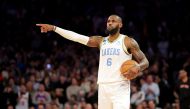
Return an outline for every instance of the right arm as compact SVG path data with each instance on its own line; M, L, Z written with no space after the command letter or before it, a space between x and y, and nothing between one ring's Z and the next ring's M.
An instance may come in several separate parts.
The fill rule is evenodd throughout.
M69 40L73 41L86 45L90 47L99 47L101 42L103 38L104 37L98 36L92 36L90 37L76 33L72 31L67 30L57 27L53 25L45 24L36 24L36 26L39 26L41 30L42 33L47 33L49 31L53 31L57 33L63 37Z

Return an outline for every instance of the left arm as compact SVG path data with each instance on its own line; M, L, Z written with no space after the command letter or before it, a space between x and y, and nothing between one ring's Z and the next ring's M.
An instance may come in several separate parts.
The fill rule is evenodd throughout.
M146 69L149 65L149 63L143 52L141 51L139 46L137 42L132 38L126 37L125 40L125 44L129 51L138 63L140 68L140 71L142 71Z
M135 66L131 68L130 68L128 72L124 74L124 76L131 80L132 79L136 78L140 73L142 71L146 69L149 65L149 63L143 52L141 51L139 46L137 42L133 39L128 37L125 37L124 43L125 43L126 48L127 48L129 53L131 53L133 57L134 57L138 64Z

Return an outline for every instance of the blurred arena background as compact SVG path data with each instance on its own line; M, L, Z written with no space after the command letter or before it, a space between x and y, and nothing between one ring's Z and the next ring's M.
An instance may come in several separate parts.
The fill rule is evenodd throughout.
M185 69L189 77L190 69L190 36L189 30L190 26L190 8L187 0L119 0L121 1L114 0L110 1L94 0L81 1L71 0L10 0L1 0L0 3L0 54L0 105L1 109L30 109L57 109L97 109L97 84L96 84L99 56L98 49L86 47L77 43L66 40L55 33L51 32L47 34L41 34L39 29L34 25L37 23L47 23L52 24L86 35L105 35L106 18L111 14L116 14L122 17L124 22L122 33L127 34L137 40L142 50L146 55L150 62L150 67L144 71L144 75L135 79L132 83L132 95L136 93L142 94L140 98L135 99L131 97L131 109L153 109L157 108L168 109L179 109L179 98L175 96L176 86L179 82L179 70ZM159 92L155 97L151 98L146 97L149 93L143 91L142 86L150 82L159 85ZM38 93L44 93L40 97ZM187 99L190 99L190 92L189 95ZM20 96L23 94L28 97ZM23 103L28 103L21 105Z

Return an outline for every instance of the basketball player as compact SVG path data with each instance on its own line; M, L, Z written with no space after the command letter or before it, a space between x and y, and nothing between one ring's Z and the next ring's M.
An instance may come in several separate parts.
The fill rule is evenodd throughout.
M130 80L134 78L139 75L139 73L148 67L149 63L143 52L140 50L139 46L135 40L134 39L122 34L120 34L120 28L122 28L122 20L119 16L115 15L111 15L107 20L107 26L106 33L108 33L108 37L96 36L92 36L90 37L76 33L72 31L67 30L57 27L53 25L45 24L37 24L41 29L41 33L45 33L49 31L53 31L59 34L63 37L69 40L70 40L86 45L90 47L99 47L100 51L99 71L98 72L98 82L99 86L98 93L98 109L129 109L130 107ZM124 75L121 74L120 69L121 66L124 61L133 59L131 58L133 57L139 63L133 67Z

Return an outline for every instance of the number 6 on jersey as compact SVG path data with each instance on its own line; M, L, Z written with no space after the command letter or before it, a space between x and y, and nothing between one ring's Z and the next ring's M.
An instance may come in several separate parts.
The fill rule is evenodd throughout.
M107 61L107 66L111 66L112 64L112 58L108 58Z

